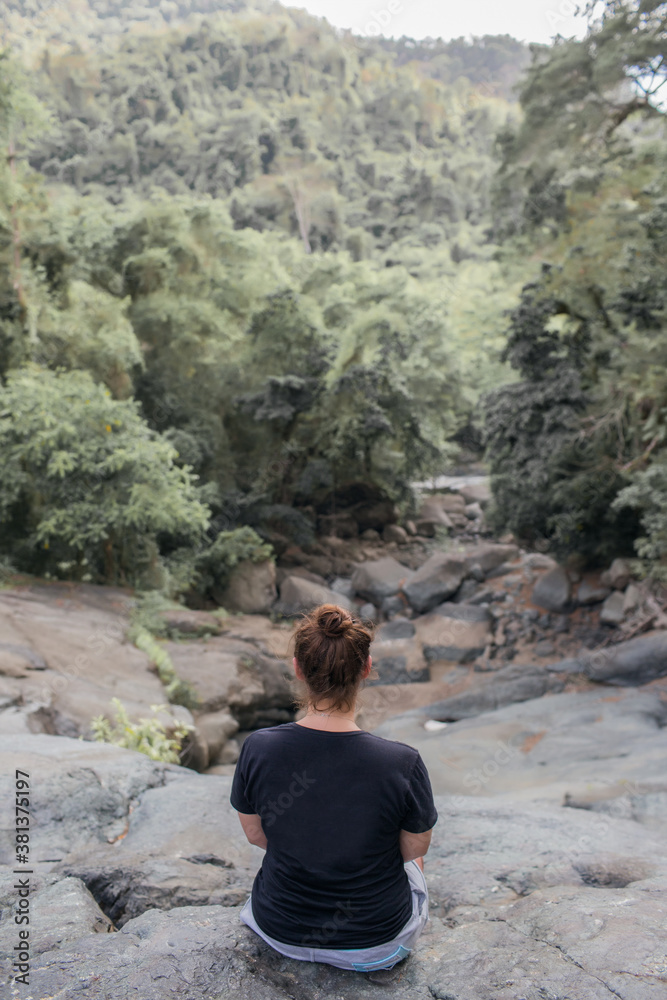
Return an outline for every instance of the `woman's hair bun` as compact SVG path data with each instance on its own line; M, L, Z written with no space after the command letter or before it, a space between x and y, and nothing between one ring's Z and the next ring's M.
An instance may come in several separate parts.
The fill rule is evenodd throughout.
M349 613L333 605L325 606L320 607L317 617L316 623L322 634L329 638L337 638L345 635L349 628L354 625Z

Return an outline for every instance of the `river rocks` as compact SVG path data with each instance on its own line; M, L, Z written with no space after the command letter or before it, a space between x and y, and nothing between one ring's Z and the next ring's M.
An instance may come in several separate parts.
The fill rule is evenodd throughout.
M354 604L352 600L341 593L335 592L318 584L295 575L291 575L284 579L280 587L280 597L273 610L287 617L292 617L311 610L319 605L327 603L334 604L350 610L354 609Z
M386 556L380 559L361 563L354 572L352 578L352 586L356 594L377 606L381 603L384 598L397 594L412 577L413 573L391 556Z
M407 544L409 536L406 529L396 524L389 524L383 529L382 538L385 543L391 543L393 542L402 545Z
M584 675L591 680L623 685L636 686L647 683L658 677L667 676L667 631L655 631L618 644L591 651L585 650L577 657L549 665L549 669L561 672Z
M596 586L586 581L582 581L578 587L576 595L576 600L579 605L585 606L603 602L610 594L610 590L608 587Z
M621 624L625 616L624 605L624 595L619 591L614 591L605 600L600 613L600 623L609 625L616 626Z
M563 567L556 566L545 573L537 582L532 591L532 602L548 611L561 612L567 608L571 599L571 583L567 573Z
M418 638L422 644L425 659L428 663L442 660L456 662L470 662L483 652L490 640L491 632L490 626L491 618L486 609L477 606L451 603L445 603L435 608L430 614L413 620Z
M466 561L463 555L438 552L431 556L403 587L403 591L413 609L420 613L427 612L456 593L466 574Z
M623 609L624 617L636 611L640 604L642 599L641 593L638 587L631 583L626 589L623 596Z

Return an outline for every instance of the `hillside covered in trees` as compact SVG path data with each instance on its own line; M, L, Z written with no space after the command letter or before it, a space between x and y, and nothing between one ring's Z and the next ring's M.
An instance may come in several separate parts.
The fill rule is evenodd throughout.
M411 506L410 481L440 472L460 441L480 445L485 434L494 478L496 524L593 561L634 545L659 568L667 543L664 448L665 136L659 85L663 80L666 4L609 3L587 39L527 50L513 39L365 41L280 4L181 2L122 4L107 0L57 6L15 0L4 15L8 49L0 62L0 132L5 150L0 200L1 552L19 568L79 579L117 580L178 591L208 586L230 560L312 541L319 519L353 496ZM512 92L523 71L518 104Z

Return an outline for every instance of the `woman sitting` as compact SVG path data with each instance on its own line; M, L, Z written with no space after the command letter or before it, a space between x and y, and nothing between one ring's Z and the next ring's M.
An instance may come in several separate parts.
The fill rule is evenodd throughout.
M422 856L427 852L437 817L428 774L418 751L405 744L381 738L360 729L355 722L355 707L360 685L373 669L369 649L372 636L359 620L337 605L323 605L306 617L296 629L294 671L306 688L301 720L255 731L243 743L232 786L231 799L249 841L267 851L240 918L278 952L295 959L327 963L340 968L365 971L390 968L409 954L428 919L428 898Z

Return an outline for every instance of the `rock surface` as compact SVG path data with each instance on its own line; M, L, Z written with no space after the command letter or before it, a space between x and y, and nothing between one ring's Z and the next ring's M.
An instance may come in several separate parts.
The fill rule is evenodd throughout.
M352 600L344 595L299 576L292 575L284 579L280 587L280 597L273 609L284 616L295 616L303 612L307 612L321 604L331 603L350 609L354 606Z
M390 556L386 556L381 559L365 562L356 569L352 577L352 586L355 593L376 606L380 604L383 599L397 594L406 583L413 576L412 571Z
M455 594L466 575L467 569L464 555L445 553L434 553L402 588L403 592L414 610L420 613L427 612Z
M174 766L156 764L129 752L40 735L0 741L0 773L9 775L19 759L35 776L35 837L41 857L63 843L78 811L60 814L65 789L78 808L104 785L122 807L128 833L110 845L107 824L85 823L72 852L56 865L43 860L34 878L32 956L30 996L62 1000L80 994L95 1000L205 1000L234 997L242 1000L316 1000L327 997L363 1000L382 994L400 1000L546 1000L663 1000L667 978L664 929L667 862L664 829L652 830L636 822L572 808L469 795L437 796L439 817L427 863L431 919L412 956L388 978L288 960L274 952L238 920L263 852L248 845L228 801L230 778L195 775ZM2 936L3 972L9 979L12 936ZM99 904L115 913L119 930L113 932ZM4 918L12 901L5 883L0 895Z
M565 610L571 601L571 582L565 569L560 566L556 566L545 573L538 581L533 589L532 597L533 603L549 611L558 612Z
M561 673L580 674L594 681L634 686L644 684L660 677L667 676L667 631L655 631L624 642L591 651L585 650L577 657L548 665L550 669Z
M238 564L232 571L226 588L220 596L220 604L227 609L244 613L268 613L276 598L276 567L273 559L257 563L246 560Z

